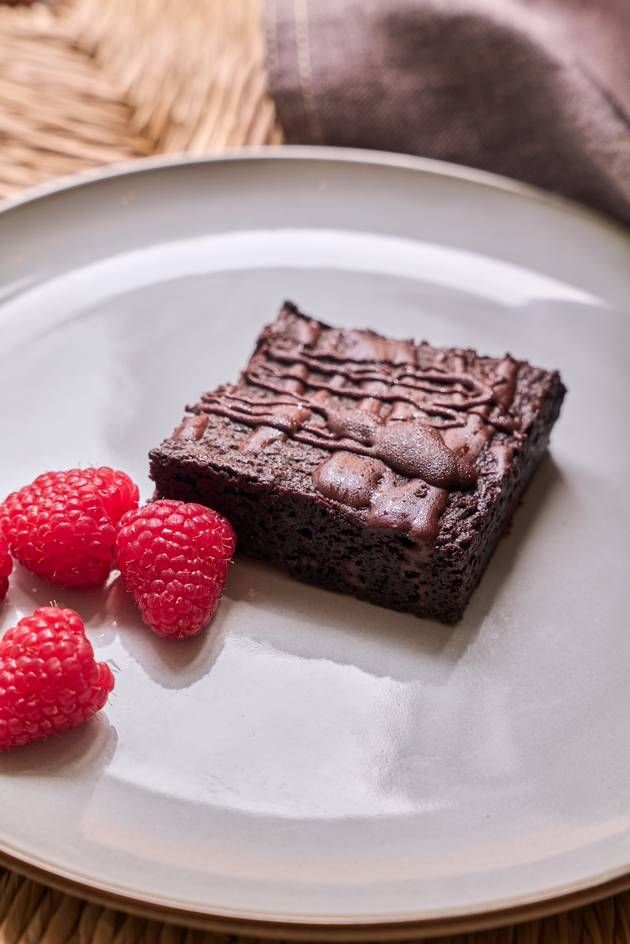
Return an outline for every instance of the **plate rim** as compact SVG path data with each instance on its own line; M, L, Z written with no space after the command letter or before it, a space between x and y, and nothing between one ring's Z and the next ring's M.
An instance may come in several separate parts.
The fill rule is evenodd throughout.
M409 154L360 148L313 145L250 145L223 149L212 154L193 154L178 152L127 159L66 175L27 188L17 195L0 201L0 219L9 213L39 200L106 180L174 167L246 162L260 162L286 160L352 163L416 171L480 185L535 201L582 218L619 236L630 245L630 231L619 221L597 210L565 196L507 176L457 163Z
M89 902L141 917L196 929L272 940L277 939L312 942L322 941L345 942L419 940L489 930L544 918L560 912L586 906L613 895L630 890L630 872L596 881L568 891L551 893L549 897L536 897L513 904L500 903L496 908L463 911L440 917L375 920L369 918L363 921L354 917L349 922L322 920L309 916L297 919L275 915L245 917L218 911L201 911L134 897L107 886L74 879L57 870L50 870L7 853L0 845L0 867L12 870L30 880Z
M130 913L187 926L227 933L239 933L267 938L291 937L295 940L399 940L471 932L539 918L561 911L586 905L605 897L630 889L630 863L620 869L602 872L580 882L517 899L498 901L481 909L466 907L441 916L406 915L402 918L369 916L364 919L337 915L331 920L305 915L301 917L223 913L217 908L206 911L126 893L114 887L87 877L74 877L58 867L39 864L26 854L9 849L0 836L0 865L38 882L75 896ZM108 180L177 167L243 162L306 161L346 163L414 171L475 184L545 204L553 209L579 217L621 238L630 250L630 233L621 223L566 197L545 191L533 185L475 168L419 156L363 149L300 145L236 147L209 155L171 154L126 160L70 175L28 188L16 196L0 202L0 227L7 214L60 194Z

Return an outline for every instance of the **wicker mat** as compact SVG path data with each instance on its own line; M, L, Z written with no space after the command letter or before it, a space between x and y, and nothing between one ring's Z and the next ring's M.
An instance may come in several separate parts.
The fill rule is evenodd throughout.
M212 152L229 146L279 143L282 139L265 86L263 38L258 0L68 0L51 10L48 6L0 7L0 198L49 179L111 162L162 152ZM215 944L228 938L135 918L64 895L12 873L0 871L0 944L185 944ZM630 893L625 893L592 906L503 930L449 939L465 944L630 944Z
M0 197L9 196L26 187L51 178L100 165L154 153L184 151L202 153L242 144L255 145L281 142L270 99L266 96L262 33L258 0L78 0L55 7L56 13L43 6L11 8L0 6Z

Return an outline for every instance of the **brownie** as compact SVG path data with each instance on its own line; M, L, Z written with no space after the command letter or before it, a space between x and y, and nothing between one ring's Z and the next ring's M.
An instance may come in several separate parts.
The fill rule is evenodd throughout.
M238 383L222 386L202 396L172 435L149 455L157 496L200 502L222 511L235 525L241 551L284 567L294 577L399 610L452 623L460 617L522 493L545 452L566 391L558 374L513 358L481 356L471 349L437 348L425 342L388 339L372 331L337 329L304 314L286 301L275 322L263 329Z

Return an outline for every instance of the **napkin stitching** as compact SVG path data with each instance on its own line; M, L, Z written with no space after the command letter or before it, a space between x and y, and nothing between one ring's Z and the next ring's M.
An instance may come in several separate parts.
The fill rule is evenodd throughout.
M323 144L323 132L317 108L313 84L312 64L308 26L307 0L294 0L294 13L296 29L296 44L298 73L305 111L310 121L312 131L317 141Z

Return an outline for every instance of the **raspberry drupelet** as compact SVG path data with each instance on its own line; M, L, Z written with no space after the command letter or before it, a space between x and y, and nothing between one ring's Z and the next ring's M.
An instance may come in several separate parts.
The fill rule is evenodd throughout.
M9 551L8 542L0 530L0 604L3 601L7 593L9 582L9 578L12 571L12 560Z

